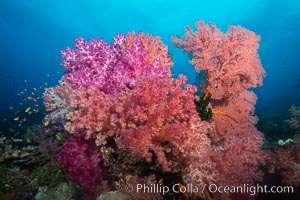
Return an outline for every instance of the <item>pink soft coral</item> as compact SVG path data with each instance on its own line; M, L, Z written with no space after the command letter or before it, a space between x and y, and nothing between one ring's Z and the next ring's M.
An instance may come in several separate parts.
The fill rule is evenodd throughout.
M117 134L122 125L122 120L119 113L120 106L118 100L114 96L106 94L94 87L85 90L73 91L71 105L74 109L74 111L70 112L65 117L70 120L65 126L66 130L72 133L76 133L81 130L84 130L86 134L85 137L87 139L93 138L98 146L105 145L107 138L111 137Z
M195 97L195 88L190 85L185 85L185 76L179 76L178 80L162 80L155 78L150 79L137 85L134 91L128 95L126 102L128 106L124 107L124 112L129 125L119 133L121 134L120 144L124 146L129 146L131 152L136 159L144 158L149 162L156 156L156 162L162 166L163 171L176 171L178 168L177 163L168 158L169 153L179 157L185 158L199 152L190 153L190 149L194 148L193 143L197 140L203 157L207 156L210 143L206 134L208 134L210 125L206 122L202 122L196 111L194 103ZM185 87L184 91L181 87Z
M202 121L197 112L194 104L196 88L190 85L186 84L186 77L180 76L176 79L163 79L155 77L140 79L135 88L125 90L114 96L103 93L94 88L83 91L79 91L74 95L72 104L76 110L68 114L70 120L65 127L67 131L76 132L82 129L86 131L86 139L94 138L98 146L105 145L108 139L116 135L120 137L118 144L122 147L128 147L135 160L144 160L150 163L155 163L159 165L163 172L177 172L181 169L187 181L194 181L198 184L203 184L214 179L213 165L210 161L210 149L211 145L208 136L214 128L207 122Z

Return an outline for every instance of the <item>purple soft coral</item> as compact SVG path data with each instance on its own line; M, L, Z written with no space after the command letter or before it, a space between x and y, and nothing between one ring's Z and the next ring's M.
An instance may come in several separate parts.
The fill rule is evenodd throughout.
M108 94L115 94L126 87L132 88L138 79L147 76L152 76L165 78L170 76L170 66L173 64L167 50L166 46L162 44L159 38L155 38L150 35L140 33L136 36L133 32L125 35L121 34L116 35L113 39L113 43L109 44L101 39L91 39L86 43L83 38L77 38L75 41L75 50L68 47L64 50L61 53L63 60L61 64L67 71L63 78L70 83L77 89L84 88L86 89L95 86L100 90Z
M101 156L94 142L90 140L90 141L85 139L85 132L79 132L78 134L70 135L64 143L63 148L59 157L58 160L61 166L65 171L68 179L73 181L79 185L85 191L89 193L97 193L99 186L101 186L103 180L103 176L104 172L102 167L100 166Z

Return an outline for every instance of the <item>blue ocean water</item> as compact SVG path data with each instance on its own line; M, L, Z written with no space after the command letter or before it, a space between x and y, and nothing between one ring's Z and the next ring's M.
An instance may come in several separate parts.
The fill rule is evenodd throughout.
M94 38L102 38L110 43L112 37L119 33L137 32L142 31L159 37L168 46L174 62L172 69L175 75L184 74L188 76L188 83L194 83L197 79L192 65L188 61L188 57L181 49L175 48L171 41L171 37L175 35L181 36L185 33L184 26L189 25L193 27L197 20L214 23L225 33L228 25L240 25L252 31L261 36L261 40L259 52L262 64L267 74L261 87L253 89L258 97L255 114L260 118L259 130L265 133L265 139L275 141L292 137L294 133L290 133L284 120L290 117L288 109L293 105L300 106L300 4L299 0L230 0L226 1L220 0L178 0L174 1L168 0L130 0L126 1L100 0L1 0L0 4L0 133L8 134L12 137L16 134L20 134L33 124L42 122L44 114L43 101L41 97L46 87L55 86L65 70L60 66L61 59L60 52L68 46L73 47L75 37ZM27 110L30 106L31 110Z

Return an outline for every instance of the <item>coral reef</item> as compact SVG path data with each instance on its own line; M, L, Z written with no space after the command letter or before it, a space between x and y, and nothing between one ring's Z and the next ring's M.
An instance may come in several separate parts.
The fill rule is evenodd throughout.
M11 135L6 137L1 134L0 141L0 199L12 198L13 199L32 199L34 194L40 186L54 187L62 181L65 181L65 177L62 171L57 164L49 163L49 158L54 160L60 150L59 146L56 142L54 129L59 127L45 127L42 125L33 125L24 133L22 138L15 138Z
M44 187L39 187L38 191L34 198L36 199L34 200L54 200L52 199L59 200L74 200L78 199L78 193L77 188L73 185L69 183L62 182L54 188L50 188L46 186Z
M289 108L290 113L292 116L293 117L287 120L286 121L292 129L293 129L300 132L300 106L296 107L298 106L291 106L290 110Z
M64 127L65 122L62 120L56 120L58 121L53 121L47 126L46 126L42 124L36 124L28 128L26 132L26 141L32 144L35 144L36 147L42 155L48 159L53 162L57 162L57 158L61 151L63 143L63 140L67 138L68 134L65 130ZM48 117L47 115L46 118Z
M273 164L278 173L280 173L282 177L285 184L294 186L299 187L300 185L300 135L296 135L293 142L291 142L287 144L276 152L276 156Z
M6 136L1 135L0 138L0 161L1 163L11 167L25 167L39 165L44 164L47 162L47 158L41 153L38 146L36 145L31 144L27 143L22 139L17 139L5 137Z
M105 193L101 194L96 200L131 200L133 199L131 195L126 192L123 192L119 190L114 190L116 191L112 191Z
M205 84L194 86L186 83L187 79L185 76L172 77L171 67L173 63L166 47L159 38L141 32L115 35L112 45L99 38L86 41L81 37L75 40L75 50L68 47L61 52L63 58L62 65L66 70L58 86L46 90L44 94L45 104L48 114L45 119L47 126L63 120L64 129L71 134L62 135L65 139L58 161L67 174L68 179L78 184L84 192L96 194L101 191L116 189L116 185L122 186L123 181L144 181L152 184L157 183L159 178L171 176L178 182L195 184L200 187L210 183L216 183L220 185L230 185L251 184L262 179L263 174L259 169L268 157L261 149L263 142L263 136L254 126L258 119L253 115L256 96L249 88L261 85L264 72L257 54L259 38L256 34L241 27L231 26L225 35L215 25L197 22L197 31L193 32L190 27L186 27L186 35L181 39L174 37L173 43L193 55L191 62L200 76L201 70L205 70ZM209 198L209 193L203 194L199 192L198 196ZM132 194L135 199L145 199L137 194ZM215 195L216 199L226 197ZM183 194L187 199L189 194Z
M292 106L289 110L292 117L284 122L288 123L291 129L296 131L294 138L294 140L290 139L290 138L284 141L279 139L278 143L279 147L273 157L274 157L272 161L272 166L275 170L275 172L280 174L282 178L282 182L285 184L294 186L300 188L300 136L297 131L299 131L300 125L300 106Z
M27 169L23 169L15 168L0 166L0 193L13 192L20 198L17 199L25 199L30 198L34 191L35 191L40 187L55 187L61 183L59 182L65 181L65 177L63 172L57 164L49 163L51 164L46 164L42 166L38 166L31 171ZM22 198L25 194L28 198Z

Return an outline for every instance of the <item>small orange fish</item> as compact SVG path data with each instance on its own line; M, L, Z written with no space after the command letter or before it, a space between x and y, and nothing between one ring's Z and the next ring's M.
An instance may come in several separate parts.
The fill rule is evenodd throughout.
M20 120L19 119L19 116L18 116L13 119L16 121Z
M27 107L25 111L26 113L30 111L31 109L31 107Z
M47 119L44 123L44 125L45 127L49 125L50 121L48 120Z
M158 183L161 185L163 185L163 178L159 179Z
M34 100L36 98L29 96L26 98L29 100Z

